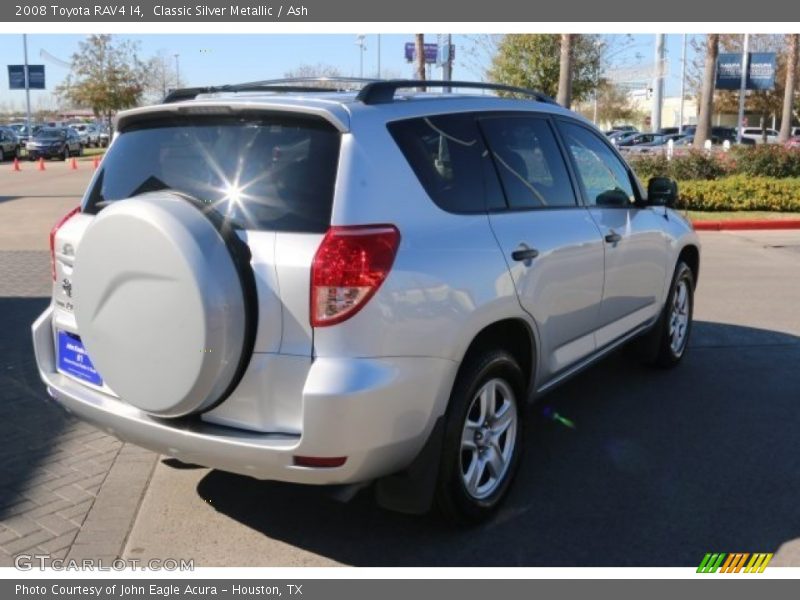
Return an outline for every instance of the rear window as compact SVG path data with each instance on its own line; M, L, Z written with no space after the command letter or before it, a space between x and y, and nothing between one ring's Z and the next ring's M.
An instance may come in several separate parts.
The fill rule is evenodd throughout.
M325 232L330 222L341 135L329 124L321 120L281 116L259 118L176 118L136 124L124 130L114 142L103 161L87 197L85 212L95 213L109 203L152 191L173 190L192 197L215 210L235 226L247 229L306 232Z

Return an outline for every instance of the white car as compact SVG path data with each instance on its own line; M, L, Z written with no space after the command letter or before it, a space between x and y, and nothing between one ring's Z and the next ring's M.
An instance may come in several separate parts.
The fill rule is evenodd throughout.
M758 144L764 143L764 130L760 127L748 127L743 129L741 137L753 140ZM770 144L777 143L778 139L778 131L769 128L765 130L766 136L766 143Z
M518 465L525 437L524 407L626 342L640 343L639 357L663 368L677 365L687 351L700 258L698 236L673 206L678 192L674 181L656 177L644 188L618 152L590 122L535 91L474 82L377 81L353 92L284 90L276 83L177 91L162 104L120 112L115 137L81 204L52 231L53 301L32 327L36 360L49 395L75 415L120 438L178 459L260 478L318 485L362 486L373 481L380 504L409 512L425 512L435 503L452 521L473 522L489 517L505 497ZM421 85L508 92L528 99L459 94L403 92Z

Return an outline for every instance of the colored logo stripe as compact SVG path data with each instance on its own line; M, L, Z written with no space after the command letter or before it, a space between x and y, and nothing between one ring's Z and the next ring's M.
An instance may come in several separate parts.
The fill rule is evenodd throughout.
M714 573L718 571L721 573L763 573L773 556L773 553L706 553L697 570L698 573Z

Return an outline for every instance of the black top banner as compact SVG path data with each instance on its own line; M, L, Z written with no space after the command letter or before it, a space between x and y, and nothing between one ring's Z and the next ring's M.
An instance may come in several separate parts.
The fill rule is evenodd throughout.
M11 0L0 5L0 20L7 22L245 22L451 22L691 22L726 23L778 22L787 23L800 21L800 4L777 0L760 0L757 5L741 0L729 0L723 3L712 0L672 0L668 2L645 2L641 0L574 0L570 2L526 2L518 0L496 0L481 3L456 0L432 2L428 0L305 0L295 3L266 0L203 0L199 2L175 0L106 0L41 0L37 2Z

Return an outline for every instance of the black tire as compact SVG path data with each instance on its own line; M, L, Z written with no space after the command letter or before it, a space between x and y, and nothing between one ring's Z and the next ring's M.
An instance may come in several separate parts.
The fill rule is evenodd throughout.
M0 163L4 162L5 158L5 156L2 148L0 148Z
M446 416L439 475L435 498L437 507L446 519L455 524L475 524L486 520L496 511L505 497L516 473L522 453L524 436L523 413L525 387L523 374L515 359L505 350L493 349L467 358L461 369L453 388ZM479 497L468 491L464 472L474 460L479 460L480 449L465 451L462 447L462 436L469 416L475 416L473 403L482 387L495 380L503 381L508 388L493 400L496 407L496 399L510 390L515 418L513 434L510 425L506 432L505 444L512 443L505 468L493 487L486 488L489 494ZM487 477L492 478L491 468L487 466ZM483 447L486 452L494 452L493 448ZM505 398L500 407L505 406Z
M686 352L692 328L695 284L693 272L685 262L679 261L676 266L665 305L657 324L646 338L650 345L650 351L647 362L653 366L664 368L670 368L676 366L681 360ZM687 304L685 312L687 319L682 336L682 341L678 344L674 344L674 326L673 319L675 315L676 295L682 287L685 291Z
M67 144L62 154L59 156L59 160L64 161L68 160L70 156L69 146Z

